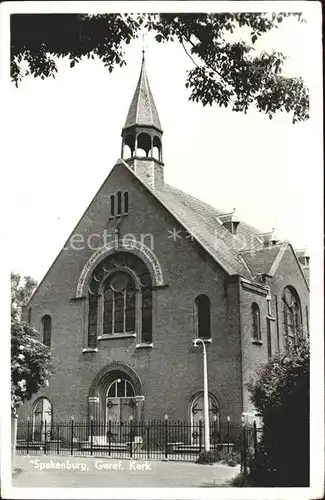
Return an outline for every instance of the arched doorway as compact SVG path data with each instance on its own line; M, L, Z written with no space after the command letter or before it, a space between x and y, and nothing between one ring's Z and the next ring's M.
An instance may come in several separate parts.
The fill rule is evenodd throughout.
M98 372L91 385L88 397L88 414L89 418L102 424L110 421L118 423L127 421L132 417L134 421L139 422L143 416L143 405L144 399L142 383L138 375L134 369L128 365L122 362L112 362L104 367Z
M135 390L132 383L126 378L116 378L109 386L106 393L106 424L110 419L114 424L119 424L136 419L136 409L137 403L135 399Z
M42 397L37 399L33 407L32 426L32 435L34 441L45 441L45 435L48 435L51 431L52 424L53 410L51 402L46 397Z
M201 439L201 444L204 445L204 400L203 391L193 396L191 400L189 405L189 409L191 429L191 443L194 445L198 445ZM209 393L208 398L209 417L210 427L210 436L215 432L219 433L220 429L220 414L219 405L216 398L213 394Z

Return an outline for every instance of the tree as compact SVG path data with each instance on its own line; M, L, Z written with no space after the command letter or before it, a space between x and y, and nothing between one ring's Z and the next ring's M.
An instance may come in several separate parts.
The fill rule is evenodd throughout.
M25 276L23 279L19 274L11 272L11 317L14 319L19 320L21 319L23 306L28 302L34 291L37 286L37 282L30 276Z
M48 385L48 379L53 370L52 366L50 349L41 342L39 333L29 324L21 320L22 308L31 296L37 284L35 280L29 276L22 278L19 274L11 273L12 296L11 303L11 404L13 416L15 415L19 406L25 401L29 400L37 392Z
M48 385L48 379L52 371L51 358L50 349L41 342L39 338L39 333L27 323L12 319L11 328L11 405L13 414L15 414L19 406L24 402L31 399L34 394Z
M167 14L114 14L92 15L68 14L16 14L11 16L11 79L17 86L23 77L29 74L43 79L50 76L54 77L57 71L56 58L69 57L71 68L85 57L92 58L98 57L111 73L116 65L122 66L126 64L124 47L145 31L154 31L156 42L180 42L194 65L194 69L189 70L185 85L191 91L189 99L206 105L216 103L220 106L231 107L234 111L246 113L250 107L255 106L259 111L268 114L270 120L277 111L285 111L292 114L293 123L308 119L309 101L308 90L301 78L291 78L281 75L285 56L279 52L255 54L254 45L263 34L278 27L285 17L294 16L299 22L303 21L300 13L280 13L276 14L258 13L171 13ZM232 35L238 27L250 30L250 44L240 40L232 41ZM27 69L23 72L23 60L27 65Z
M277 355L271 358L267 364L261 368L255 381L249 384L252 402L262 417L263 423L263 432L258 453L253 466L253 477L257 486L309 486L309 480L309 344L307 340L302 340L298 346L291 348L290 353Z

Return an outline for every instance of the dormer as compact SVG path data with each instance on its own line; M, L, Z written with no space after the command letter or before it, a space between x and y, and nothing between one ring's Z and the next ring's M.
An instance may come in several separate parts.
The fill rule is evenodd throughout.
M219 223L223 225L231 234L236 235L238 226L240 222L235 214L235 209L233 209L233 211L229 213L220 214L217 218Z
M309 267L309 264L310 258L307 252L306 247L305 249L301 249L295 250L298 260L302 267Z
M279 239L277 238L275 233L275 229L273 228L271 232L263 233L259 234L258 236L263 246L268 247L273 246L279 243Z

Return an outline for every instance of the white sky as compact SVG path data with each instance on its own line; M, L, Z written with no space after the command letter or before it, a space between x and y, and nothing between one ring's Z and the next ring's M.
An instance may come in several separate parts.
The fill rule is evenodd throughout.
M39 80L27 76L17 90L12 84L7 97L7 103L10 113L6 122L6 147L10 153L9 169L11 176L13 199L7 236L12 240L18 227L20 244L10 246L11 269L41 280L89 203L112 168L120 154L121 132L140 71L142 39L130 44L127 49L127 67L117 68L110 74L100 61L84 61L71 70L67 61L60 61L56 79ZM164 131L163 144L166 182L207 202L224 211L230 211L235 207L238 218L258 227L265 232L275 228L279 239L289 239L295 247L310 246L313 230L313 203L309 200L320 165L312 161L311 152L317 144L313 132L315 124L312 119L305 123L292 125L290 115L282 114L270 121L267 116L252 110L246 115L215 106L205 108L188 100L189 92L185 87L186 71L194 66L180 45L172 44L158 44L147 36L147 72ZM301 76L312 87L318 75L313 54L316 36L320 41L320 33L316 32L312 23L302 24L293 19L284 21L281 28L264 36L259 48L280 50L288 56L284 73L294 76Z

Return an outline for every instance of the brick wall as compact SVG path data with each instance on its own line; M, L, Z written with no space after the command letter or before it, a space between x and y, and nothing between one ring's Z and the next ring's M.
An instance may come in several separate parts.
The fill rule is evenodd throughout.
M188 403L192 396L203 387L201 348L195 349L191 346L194 335L194 302L197 295L203 293L209 296L211 303L211 327L213 342L207 346L208 354L209 389L217 398L223 417L228 415L234 420L239 420L242 407L242 392L238 297L238 285L234 283L225 284L226 277L221 268L200 250L197 244L185 238L174 241L168 238L168 229L178 228L177 223L124 167L118 165L105 182L74 231L81 234L86 238L91 234L114 229L116 221L109 219L109 195L121 189L129 191L129 214L120 222L120 235L131 233L139 240L143 234L152 234L154 238L154 251L162 268L165 282L168 286L154 291L153 349L135 349L135 339L116 339L100 341L97 353L82 353L83 344L85 301L73 300L81 271L93 252L90 248L76 250L69 247L61 252L36 292L30 304L32 308L31 322L38 329L42 316L49 313L52 317L52 349L56 370L50 381L50 387L42 395L48 396L53 404L55 418L61 420L68 419L72 415L77 419L87 417L87 397L90 386L98 371L110 362L121 361L134 368L142 381L145 398L145 419L161 418L167 412L171 419L188 419ZM20 410L22 418L32 410L29 403Z

